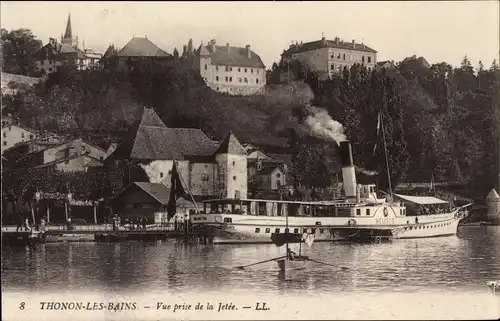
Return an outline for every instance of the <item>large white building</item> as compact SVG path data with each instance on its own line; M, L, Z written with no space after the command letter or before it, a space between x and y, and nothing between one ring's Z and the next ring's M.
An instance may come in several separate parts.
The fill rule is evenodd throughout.
M196 198L216 197L233 198L247 198L247 156L246 151L231 131L220 144L213 141L199 129L187 128L167 128L158 115L151 109L146 108L140 121L133 126L106 161L119 167L125 168L124 179L126 185L145 178L150 183L160 183L170 188L173 164L175 160L179 171L185 184Z
M224 46L217 46L215 40L212 40L206 45L201 44L195 53L194 63L194 67L200 71L200 74L209 87L216 91L227 93L233 95L249 95L262 92L266 84L266 75L265 66L259 56L251 50L249 44L245 48L232 46L228 43Z
M352 65L357 64L364 65L369 71L375 68L377 61L377 51L367 46L363 43L359 44L352 40L352 42L344 42L337 37L333 40L328 40L323 36L321 40L304 43L296 43L291 45L282 55L282 61L298 60L306 64L310 70L318 72L320 76L327 77L337 74L341 74L345 68L349 69Z

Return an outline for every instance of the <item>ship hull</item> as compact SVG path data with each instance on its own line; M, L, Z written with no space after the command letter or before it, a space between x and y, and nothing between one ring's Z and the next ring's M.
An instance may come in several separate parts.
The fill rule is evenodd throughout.
M353 218L344 218L344 222L335 218L337 222L332 222L332 218L299 218L289 217L288 227L289 233L300 234L305 233L314 235L314 242L354 241L386 239L402 239L425 238L456 235L460 218L453 212L444 214L432 215L425 217L419 217L420 222L415 222L415 218L406 217L402 220L364 220L358 219L355 225L349 225ZM247 216L242 219L240 215L223 214L223 218L228 222L230 218L232 223L215 223L194 224L195 229L201 227L207 233L213 244L268 244L275 243L272 238L272 234L285 234L286 224L284 217L251 217ZM397 223L395 224L380 224L382 223Z

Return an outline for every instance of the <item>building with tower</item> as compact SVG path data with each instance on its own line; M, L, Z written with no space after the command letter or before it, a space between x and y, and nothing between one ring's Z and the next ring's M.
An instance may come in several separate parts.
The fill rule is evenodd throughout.
M187 128L168 128L153 109L145 108L140 120L133 125L111 154L104 162L107 169L121 174L116 177L125 186L129 186L135 182L145 182L153 184L162 184L170 188L173 165L176 161L178 171L186 188L190 190L196 201L213 198L247 198L247 153L234 134L230 132L221 143L213 141L199 129Z
M74 36L72 28L71 17L69 13L66 25L65 32L61 36L59 43L56 38L50 38L49 43L42 47L39 51L35 53L35 59L38 70L43 74L54 72L62 65L68 63L75 64L78 70L84 70L97 68L99 66L98 62L102 55L92 50L84 47L80 48L79 43L78 36Z
M215 40L212 40L206 45L201 44L194 54L193 65L200 73L207 85L215 91L226 93L233 95L250 95L262 92L266 84L266 73L265 66L260 57L250 49L250 44L243 48L232 46L228 43L224 46L217 46Z

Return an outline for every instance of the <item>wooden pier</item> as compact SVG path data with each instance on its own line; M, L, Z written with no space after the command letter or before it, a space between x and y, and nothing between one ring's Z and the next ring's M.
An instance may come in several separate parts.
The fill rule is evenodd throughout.
M3 229L2 234L2 243L5 245L28 245L42 243L73 242L108 242L137 241L152 242L170 239L181 240L187 243L197 243L208 244L211 240L203 234L190 229L172 229L168 228L138 229L134 230L126 229L115 230L101 227L73 229L68 230L60 226L55 228L50 228L45 231L19 231Z

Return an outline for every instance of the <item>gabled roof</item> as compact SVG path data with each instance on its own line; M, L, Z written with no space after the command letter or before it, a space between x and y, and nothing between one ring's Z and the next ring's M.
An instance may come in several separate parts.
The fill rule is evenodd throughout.
M40 165L33 167L36 168L44 168L52 166L63 162L82 157L87 158L89 159L89 163L83 166L99 166L103 164L100 160L96 159L96 158L86 154L76 154L78 155L74 155L67 157L60 158L50 162Z
M234 66L240 67L261 68L265 68L265 66L261 59L259 55L254 52L250 50L251 55L249 59L247 48L230 46L228 51L228 46L219 46L215 45L215 50L211 50L213 49L211 45L204 46L203 44L196 51L197 55L207 55L211 56L212 64Z
M153 109L146 108L141 119L134 124L109 158L114 160L123 159L150 160L182 160L187 156L209 156L213 154L217 147L200 129L184 128L167 128Z
M117 55L118 51L115 49L114 45L110 45L107 49L105 53L104 54L101 59L107 59Z
M278 166L267 166L269 167L265 167L261 170L257 171L255 175L269 175L273 173L274 171L278 170L282 172L283 173L284 171Z
M500 197L496 190L494 189L492 189L488 195L487 198L489 200L496 200L500 199Z
M158 183L142 182L134 182L114 197L113 201L117 199L124 193L128 190L132 189L136 189L138 188L145 192L154 199L162 205L167 205L169 201L170 197L170 189L163 184Z
M161 49L149 40L150 39L139 37L134 37L116 54L120 57L165 57L172 56L165 51Z
M243 155L247 155L246 151L240 143L232 131L229 132L229 133L222 142L217 149L215 153L216 154L224 154Z
M284 52L283 55L290 55L296 53L306 52L323 48L333 48L350 50L361 51L365 52L376 53L377 51L363 44L354 43L354 48L352 42L345 42L338 39L334 41L324 39L320 39L322 40L313 41L293 46Z

